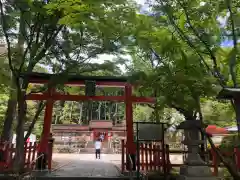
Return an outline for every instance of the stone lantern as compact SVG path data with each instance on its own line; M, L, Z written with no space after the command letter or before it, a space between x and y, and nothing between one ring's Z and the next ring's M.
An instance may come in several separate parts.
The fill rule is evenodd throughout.
M201 158L199 154L199 145L205 143L201 140L199 140L199 129L203 126L201 122L197 120L188 120L183 122L178 126L178 129L180 129L184 130L185 137L182 143L188 147L188 152L189 152L186 159L184 163L185 164L180 167L180 173L179 180L216 180L217 178L213 176L211 170L207 165Z

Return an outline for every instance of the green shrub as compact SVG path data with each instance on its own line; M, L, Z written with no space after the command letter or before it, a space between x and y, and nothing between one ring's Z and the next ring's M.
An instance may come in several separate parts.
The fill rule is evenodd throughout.
M222 141L219 147L221 151L222 150L230 152L233 152L235 147L239 147L240 149L240 143L238 138L238 134L230 134L232 135L225 136Z

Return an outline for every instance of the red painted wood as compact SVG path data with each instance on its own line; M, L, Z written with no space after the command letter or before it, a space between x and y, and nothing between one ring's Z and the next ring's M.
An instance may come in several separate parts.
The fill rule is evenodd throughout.
M69 95L63 94L57 93L59 94L54 94L52 95L52 99L57 100L74 101L86 101L90 100L97 101L112 101L123 102L126 100L125 96L93 96L75 95ZM155 103L155 98L147 97L142 97L130 96L131 101L134 103ZM47 100L49 96L45 93L41 94L28 94L26 97L27 100Z
M161 159L160 161L161 156L160 158L161 152L160 145L157 145L157 154L156 152L157 156L157 168L160 172L161 170L161 161L160 163Z
M131 85L127 85L126 87L125 85L125 108L126 120L127 138L127 154L134 154L136 153L136 149L134 144L134 140L133 123L133 114L132 101L131 96L132 98L132 87Z
M141 168L139 169L144 170L144 165L143 167L144 159L144 154L143 145L144 144L140 143L140 148L139 149L140 153L139 153L141 157L140 158L140 166Z
M47 101L45 111L44 121L43 128L44 126L43 131L43 132L40 143L39 152L44 153L48 154L47 153L48 147L48 142L50 135L50 131L51 127L52 119L53 108L54 102L52 98L50 100L50 97ZM54 95L55 89L51 88L53 89L49 89L48 91L49 95L48 93L49 98L53 93Z
M152 152L152 143L149 143L149 163L150 165L149 168L151 172L153 170L152 165L153 165Z
M53 144L54 143L50 142L48 144L48 170L51 170L52 168L52 156L53 148Z
M149 164L148 159L148 154L149 156L148 150L148 146L145 142L144 146L145 154L145 163L143 164L146 164L146 171L150 170L149 169L148 164Z
M158 162L157 155L157 151L155 143L153 146L153 154L154 168L155 172L157 169Z
M28 152L27 157L27 163L29 170L31 167L31 157L32 153L33 143L31 142L26 144L29 146L28 149L27 154Z
M125 147L124 140L121 141L122 151L122 158L121 160L122 162L121 166L122 174L125 170L125 159L124 161L125 153Z
M35 162L34 161L36 158L37 144L38 143L34 142L33 147L31 159L31 168L33 169L35 166Z
M0 162L0 170L3 171L7 171L12 169L13 168L14 160L14 155L16 151L15 145L10 143L6 145L4 150L5 152L5 162ZM32 150L36 150L36 143L32 144L29 143L28 145L26 144L25 143L24 150L24 168L26 169L33 168L30 166L31 162Z

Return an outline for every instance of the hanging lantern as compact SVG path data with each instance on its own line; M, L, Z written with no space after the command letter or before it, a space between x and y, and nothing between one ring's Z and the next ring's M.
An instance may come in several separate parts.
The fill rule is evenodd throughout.
M85 81L85 95L88 96L95 96L96 92L96 82L94 81Z

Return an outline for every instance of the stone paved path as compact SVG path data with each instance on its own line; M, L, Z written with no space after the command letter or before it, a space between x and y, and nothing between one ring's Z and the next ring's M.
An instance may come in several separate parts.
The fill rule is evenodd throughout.
M68 176L73 177L80 176L84 177L88 176L99 177L116 177L120 176L120 174L119 170L116 166L120 165L120 158L121 156L112 155L108 155L102 154L102 156L100 160L98 159L96 160L93 154L53 154L53 160L58 163L58 167L52 174L52 175L57 176L67 177Z
M121 154L103 154L102 153L100 161L99 159L96 160L94 154L53 154L53 161L57 162L58 163L58 167L57 167L55 172L50 175L66 177L68 176L73 177L82 177L86 176L99 177L115 177L120 176L121 158ZM182 155L170 155L170 161L175 164L181 164L182 162Z

